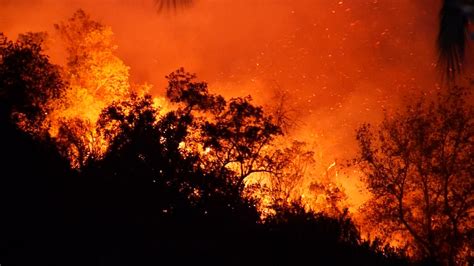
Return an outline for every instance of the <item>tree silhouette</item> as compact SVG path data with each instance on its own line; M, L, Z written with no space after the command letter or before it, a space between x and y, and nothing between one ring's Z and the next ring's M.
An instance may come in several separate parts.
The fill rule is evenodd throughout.
M282 130L275 122L273 117L265 114L262 107L252 105L250 97L240 98L233 98L226 102L221 96L209 94L206 83L194 82L195 76L181 69L168 76L169 84L167 91L167 95L172 102L180 103L186 112L195 113L199 122L195 125L195 134L202 148L206 152L206 156L201 162L218 176L230 175L229 170L235 175L231 183L242 190L244 180L252 174L271 171L273 167L272 153L268 149L275 137L282 134Z
M441 96L435 101L427 103L422 99L411 105L407 106L406 111L386 116L376 133L366 124L358 130L357 137L360 148L360 156L358 160L366 177L367 186L374 196L367 209L373 222L384 224L384 231L394 232L400 230L414 239L412 247L419 256L426 257L447 265L463 264L473 248L472 237L474 228L472 223L474 206L474 182L472 178L474 174L473 162L474 156L474 114L472 106L465 102L469 97L467 89L455 88Z
M11 265L26 265L35 263L41 265L58 263L60 256L55 256L52 251L62 252L62 248L56 244L62 241L61 232L63 228L63 201L64 177L71 175L67 162L58 154L53 141L47 136L48 124L43 123L49 109L46 103L62 95L64 84L60 77L60 69L51 63L41 47L45 35L29 33L21 36L13 43L0 34L0 130L2 134L0 141L0 210L2 217L0 224L0 262Z
M0 95L2 103L1 119L9 121L11 115L16 116L15 122L26 130L31 131L39 135L45 134L48 125L43 122L51 109L47 104L49 101L60 98L64 94L65 84L61 78L59 67L50 63L47 55L45 55L41 45L46 37L45 33L30 33L21 35L16 42L8 40L4 35L0 33Z

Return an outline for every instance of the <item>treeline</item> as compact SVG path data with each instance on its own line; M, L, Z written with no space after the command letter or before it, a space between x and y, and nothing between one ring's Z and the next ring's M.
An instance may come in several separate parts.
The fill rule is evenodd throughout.
M134 94L105 108L98 122L100 130L109 144L105 153L100 158L88 157L80 169L72 168L68 157L58 151L58 140L49 136L47 126L42 122L48 111L47 101L60 99L67 84L61 78L60 69L51 63L38 44L31 36L12 42L2 36L0 49L1 129L1 194L0 264L5 265L145 265L168 264L261 265L290 265L307 263L329 265L400 265L408 263L401 255L392 250L361 240L359 232L346 213L334 217L308 211L296 203L275 205L276 213L262 220L257 208L257 199L242 196L245 178L251 173L261 171L276 171L277 164L259 152L273 137L282 133L281 128L259 107L252 104L249 98L239 98L227 100L220 96L210 94L205 83L195 81L193 76L181 70L169 75L168 99L179 107L160 117L151 96ZM182 147L187 138L193 138L195 144L208 152ZM230 170L229 163L238 166L239 171Z

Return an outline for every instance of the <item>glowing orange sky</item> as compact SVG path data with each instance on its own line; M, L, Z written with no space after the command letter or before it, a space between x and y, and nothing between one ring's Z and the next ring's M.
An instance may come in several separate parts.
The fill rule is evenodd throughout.
M189 9L163 14L157 14L150 0L0 0L0 29L13 39L19 33L27 31L53 31L53 24L66 19L78 8L82 8L95 19L112 27L116 35L120 56L130 66L133 80L137 82L149 82L155 85L154 93L160 94L164 92L165 75L182 66L209 83L212 90L227 96L243 96L251 93L259 104L266 104L275 89L288 91L288 104L297 110L300 126L294 133L294 137L315 142L327 163L351 153L354 148L354 128L363 121L373 121L380 117L382 108L392 106L410 91L425 90L434 90L439 78L435 68L435 36L437 25L438 1L426 0L199 0ZM57 37L52 35L51 53L55 62L64 63L64 55L54 42Z

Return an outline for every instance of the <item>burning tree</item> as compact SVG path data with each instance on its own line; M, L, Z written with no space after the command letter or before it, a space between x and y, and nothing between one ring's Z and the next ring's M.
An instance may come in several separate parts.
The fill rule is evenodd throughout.
M270 171L253 179L246 184L251 187L254 193L259 196L262 210L266 213L273 213L285 208L291 208L296 204L314 212L320 212L332 216L337 217L344 213L346 206L346 196L342 187L334 181L334 177L328 174L322 175L318 174L317 168L317 163L314 152L309 150L305 142L297 141L293 141L291 145L281 144L283 148L275 149L271 156L271 160Z
M67 64L64 73L64 78L69 84L65 94L61 99L49 103L54 112L49 115L54 124L50 135L57 137L60 149L64 155L71 159L72 163L75 167L81 167L89 157L99 157L105 150L106 145L95 130L97 120L102 110L113 102L127 98L131 91L129 80L129 68L114 54L117 47L114 43L112 29L93 20L82 10L78 10L69 21L55 25L57 31L64 42L68 53Z
M87 119L93 122L98 118L103 108L115 101L125 98L130 93L129 74L129 67L124 64L115 54L117 47L114 43L113 34L111 28L94 21L83 11L79 10L66 22L60 23L55 26L59 34L64 42L68 53L67 66L65 73L65 77L69 82L70 86L64 104L66 109L61 111L62 115L68 117L79 117L83 119Z
M304 192L304 183L307 172L310 167L315 164L314 152L307 150L304 142L294 141L291 146L277 151L275 161L280 162L274 166L278 169L270 177L270 190L275 202L281 201L285 204L295 200L298 200Z
M63 156L69 158L73 167L82 167L89 158L98 157L106 150L106 144L96 131L96 123L102 110L114 101L127 98L131 90L129 82L129 69L114 53L117 47L113 42L113 34L110 28L92 20L83 11L79 9L69 21L56 25L56 29L64 41L68 52L67 65L64 69L50 63L48 57L44 53L42 46L47 36L45 33L31 33L20 35L19 40L13 43L0 34L0 72L2 95L6 103L4 113L13 115L18 125L24 130L36 135L51 136L56 140L59 150Z
M369 189L373 196L366 209L373 223L382 224L385 231L392 233L400 232L412 238L412 250L419 256L448 265L462 264L471 257L472 261L474 226L473 222L474 202L474 108L466 102L470 95L467 89L456 88L443 95L439 95L437 101L427 102L423 99L407 107L405 111L386 116L377 131L373 131L369 125L363 125L356 134L361 149L357 160L362 168Z

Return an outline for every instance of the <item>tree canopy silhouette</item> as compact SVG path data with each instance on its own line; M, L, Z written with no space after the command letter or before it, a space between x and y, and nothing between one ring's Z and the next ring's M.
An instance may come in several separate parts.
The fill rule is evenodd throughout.
M357 133L360 150L358 161L365 174L365 180L373 197L366 209L372 221L383 225L384 231L392 233L400 231L413 239L411 247L418 256L425 257L446 265L460 265L469 262L469 250L473 250L473 242L474 178L474 108L466 102L469 97L468 89L455 88L444 94L440 94L436 101L427 102L423 99L407 106L406 110L386 116L376 132L368 125L362 126Z
M2 103L1 117L0 119L10 121L11 115L16 116L15 123L21 123L23 128L39 133L44 134L47 127L42 122L51 110L47 103L52 100L60 98L64 93L66 84L62 80L59 67L49 62L49 58L44 52L42 48L42 43L46 37L46 33L30 33L21 35L15 42L9 40L0 32L0 95Z
M282 129L276 123L272 116L265 114L262 107L253 105L250 97L238 98L233 98L227 101L222 96L209 94L206 83L195 81L195 76L181 69L168 76L169 84L167 91L167 95L171 102L180 104L183 111L196 116L191 142L199 142L200 147L206 154L201 161L204 167L208 169L218 176L233 175L233 180L228 180L241 190L244 180L253 173L264 172L270 172L275 163L271 157L271 153L266 150L272 143L275 137L282 134Z
M62 241L61 232L63 225L62 193L64 192L64 177L72 176L66 160L59 155L53 142L47 135L48 125L42 122L50 110L46 103L50 100L61 96L65 85L61 79L59 67L52 64L44 53L41 45L45 35L30 33L20 36L17 41L10 41L0 32L0 131L2 135L0 139L0 210L2 217L0 224L0 261L7 265L28 265L36 261L41 264L49 259L53 265L58 261L52 250L61 250L57 243Z
M283 134L278 117L273 117L246 97L228 99L209 92L206 83L197 81L195 76L181 69L168 76L167 97L175 105L171 111L163 112L150 95L139 93L125 93L104 106L93 126L81 118L64 124L64 133L51 136L46 126L40 138L35 137L37 132L27 132L16 116L21 115L45 125L50 111L48 102L57 100L69 84L61 79L60 70L41 52L41 35L29 34L12 43L2 36L0 50L1 131L0 146L0 211L2 215L0 230L0 263L8 265L155 265L159 264L248 265L338 264L373 265L407 265L403 253L382 246L378 243L361 240L360 234L346 210L331 216L309 210L296 201L275 205L275 214L262 219L256 200L244 194L245 182L252 174L269 173L279 178L282 194L291 193L291 184L283 175L301 176L303 171L297 160L310 160L311 156L299 143L285 150L275 149L274 139ZM68 148L59 144L69 142L80 150L87 150L88 136L106 141L105 151L98 157L78 153L82 163L80 168L72 168L66 160ZM87 48L73 63L88 61L97 51L87 54ZM80 12L75 17L82 24L85 18ZM83 84L81 79L74 80L66 75L67 80ZM78 102L78 107L88 102Z

